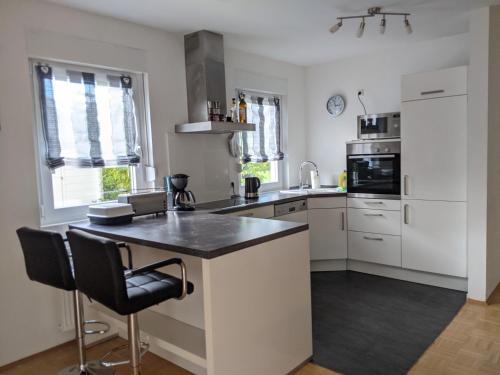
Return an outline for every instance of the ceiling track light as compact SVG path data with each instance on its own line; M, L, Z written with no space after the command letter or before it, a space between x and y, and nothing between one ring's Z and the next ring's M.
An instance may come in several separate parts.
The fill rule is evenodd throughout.
M380 27L380 33L383 34L385 33L386 27L386 17L385 14L381 20Z
M357 32L357 37L360 38L363 36L366 24L365 21L364 17L363 17Z
M382 17L380 24L380 33L384 34L386 30L387 21L386 20L386 16L404 16L404 28L408 34L412 34L413 30L408 18L411 14L410 13L388 12L383 12L381 7L372 7L367 10L367 14L363 15L350 16L338 17L339 22L335 24L330 28L330 32L333 33L337 32L343 25L343 20L350 19L361 19L361 23L355 35L359 38L363 37L366 26L365 18L380 16Z
M404 23L405 28L408 34L412 34L413 30L411 25L407 17L408 16L405 16Z

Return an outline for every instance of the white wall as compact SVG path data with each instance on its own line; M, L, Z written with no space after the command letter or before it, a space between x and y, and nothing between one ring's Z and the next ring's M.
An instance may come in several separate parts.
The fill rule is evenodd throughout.
M20 248L14 230L23 225L36 227L39 223L33 130L32 95L28 57L43 57L148 72L149 86L154 155L158 178L157 185L161 185L161 177L171 172L186 172L193 175L192 188L202 200L227 197L229 182L229 167L234 164L228 156L224 136L196 135L183 136L170 133L173 125L187 120L187 114L183 38L164 31L32 0L1 0L0 5L0 151L0 239L0 318L0 366L71 339L72 332L61 333L57 327L61 319L61 300L59 291L29 281L26 275ZM304 73L301 68L243 53L227 50L227 70L231 77L229 82L237 82L240 71L250 72L262 82L270 78L285 84L291 107L289 146L296 158L301 159L306 152L302 140L304 135L302 93Z
M468 76L468 89L469 97L467 145L468 149L467 182L468 210L467 214L468 250L468 298L484 301L486 297L486 267L487 261L486 257L487 239L487 194L488 178L487 174L488 144L488 84L489 76L488 72L489 56L489 8L483 8L472 12L470 22L470 36L471 40L470 61Z
M377 53L333 62L326 64L306 67L306 87L307 157L318 163L322 184L336 184L338 173L345 169L345 141L357 138L356 122L358 115L362 114L363 110L356 97L357 89L365 89L365 103L368 113L376 113L400 111L401 93L401 75L468 64L469 42L467 34L430 41L410 44L406 46L387 50L382 50ZM326 110L326 101L332 94L341 94L346 100L346 111L335 120Z
M500 108L499 104L500 96L500 6L495 6L490 8L489 32L489 57L488 118L488 160L487 164L488 176L487 200L488 213L487 218L488 222L487 229L487 263L486 296L489 296L500 281L500 232L499 228L500 222L500 147L498 147L500 140Z

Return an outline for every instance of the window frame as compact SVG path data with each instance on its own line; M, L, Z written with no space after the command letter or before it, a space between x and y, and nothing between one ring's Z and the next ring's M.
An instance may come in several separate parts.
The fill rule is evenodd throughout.
M260 191L266 192L279 190L283 189L285 177L284 169L284 162L286 158L285 146L284 139L285 129L287 125L284 120L285 118L284 113L287 108L286 96L281 94L276 94L271 92L242 89L237 88L236 91L235 97L238 98L238 94L241 92L245 93L245 95L255 95L274 96L280 99L280 143L282 146L282 150L285 154L285 159L282 160L272 161L277 163L278 171L278 181L269 183L261 183ZM241 167L242 163L239 162L240 167L238 172L237 181L241 181ZM243 184L239 186L240 195L243 195L245 188Z
M42 63L67 68L80 69L95 73L125 74L132 77L134 93L134 103L136 110L138 137L138 143L140 147L141 161L138 166L129 166L132 190L152 188L155 183L147 182L148 168L152 168L153 161L151 128L149 112L149 102L147 96L147 75L142 72L127 71L113 68L96 66L75 62L70 63L53 60L34 58L30 58L29 63L32 82L32 91L34 118L34 139L39 207L40 211L40 223L42 227L78 221L85 219L89 205L59 208L54 208L52 174L46 164L45 155L45 144L43 132L38 80L35 69L36 64Z

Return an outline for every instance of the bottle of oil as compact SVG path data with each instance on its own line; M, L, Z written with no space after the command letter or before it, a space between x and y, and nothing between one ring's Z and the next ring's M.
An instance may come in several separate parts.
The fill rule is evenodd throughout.
M242 92L239 96L240 101L239 102L239 123L247 124L247 105L245 101L245 96Z

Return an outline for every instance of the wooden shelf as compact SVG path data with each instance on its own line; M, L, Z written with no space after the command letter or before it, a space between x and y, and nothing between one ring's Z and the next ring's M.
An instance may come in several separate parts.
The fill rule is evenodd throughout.
M243 124L230 122L210 121L205 122L189 123L183 124L179 124L175 125L175 133L201 134L224 134L245 131L255 131L255 124Z

